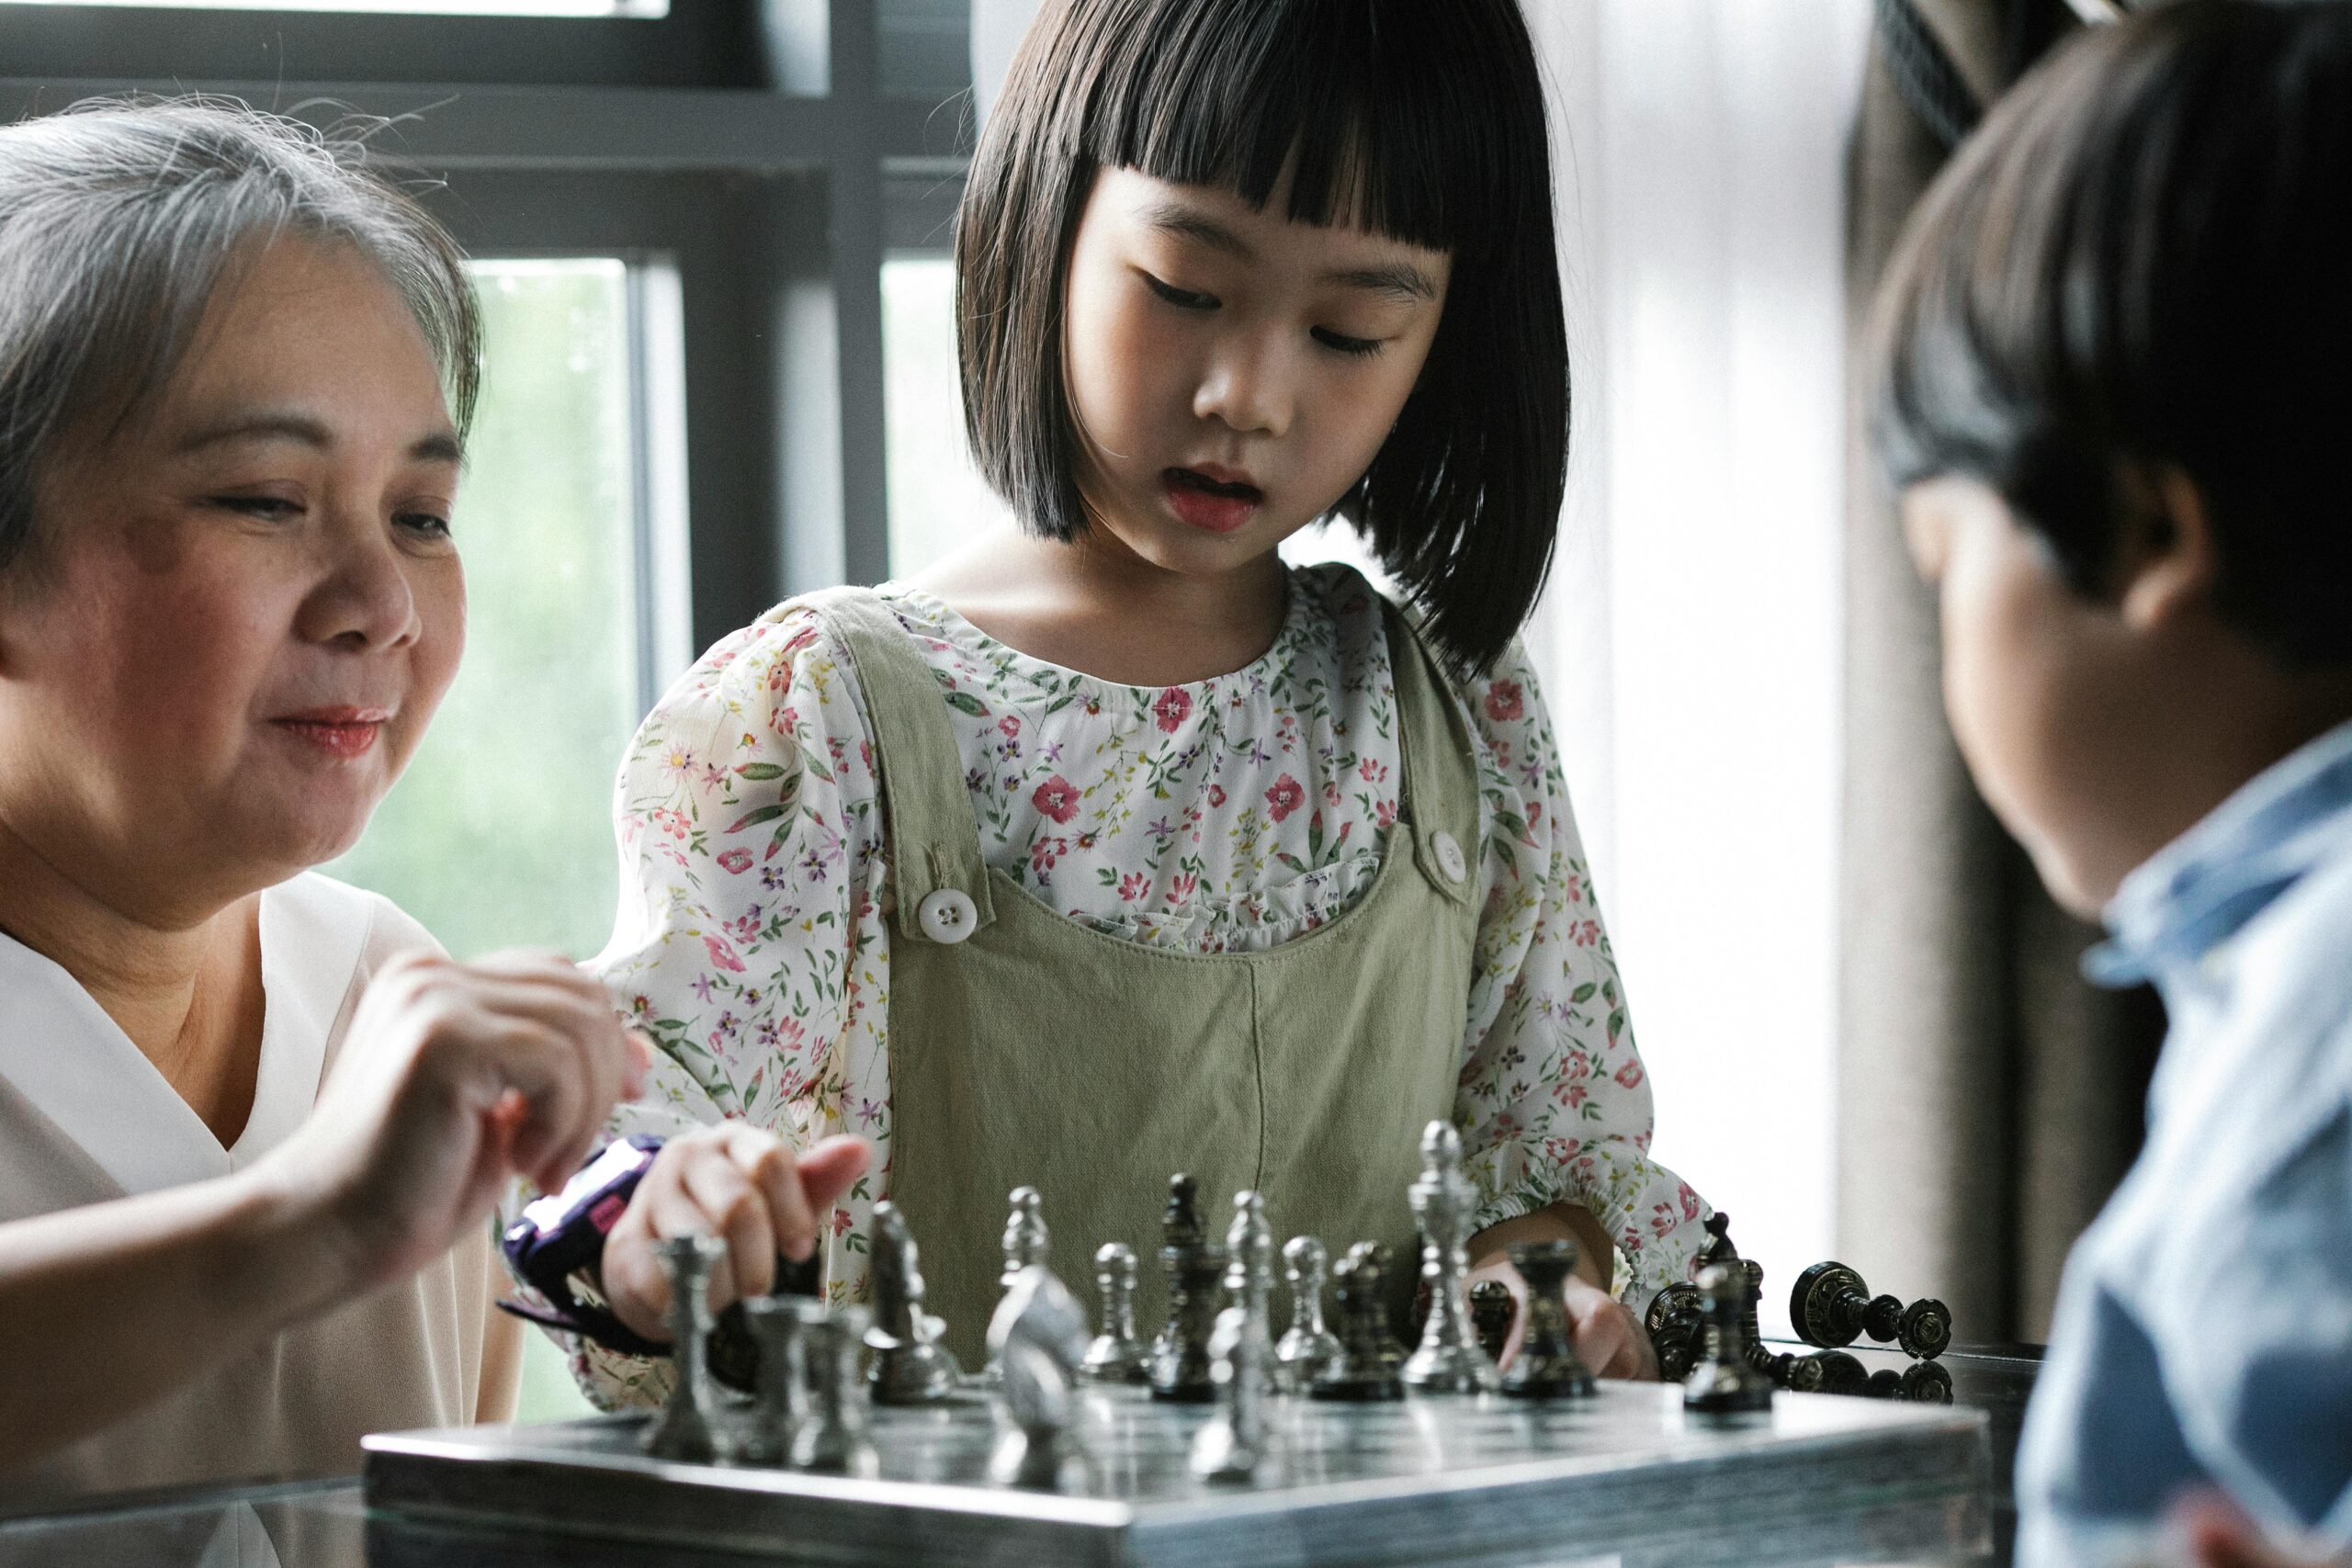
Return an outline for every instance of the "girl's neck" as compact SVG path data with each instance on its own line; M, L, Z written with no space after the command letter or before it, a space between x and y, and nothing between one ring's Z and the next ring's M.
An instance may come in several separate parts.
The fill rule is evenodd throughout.
M248 1118L256 1085L263 1012L257 895L249 895L192 923L153 919L84 885L0 822L0 930L58 964L79 984L225 1145L232 1144Z
M1272 552L1216 577L1170 572L1091 534L1069 545L1021 535L997 538L941 564L914 580L989 636L1026 655L1120 684L1148 687L1192 683L1244 668L1268 651L1280 633L1285 611L1286 573Z

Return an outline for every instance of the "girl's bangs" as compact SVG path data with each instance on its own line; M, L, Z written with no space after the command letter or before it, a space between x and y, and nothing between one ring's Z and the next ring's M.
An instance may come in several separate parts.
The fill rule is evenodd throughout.
M1262 209L1288 173L1287 218L1319 226L1348 226L1424 248L1467 254L1487 252L1519 231L1526 191L1544 186L1544 149L1516 146L1492 94L1475 80L1470 62L1484 53L1474 7L1375 0L1255 0L1246 5L1164 0L1126 17L1109 39L1079 151L1102 166L1131 168L1163 181L1225 188Z

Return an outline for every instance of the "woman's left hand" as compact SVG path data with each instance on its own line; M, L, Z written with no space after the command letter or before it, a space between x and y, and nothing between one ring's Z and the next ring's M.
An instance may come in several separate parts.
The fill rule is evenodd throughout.
M1659 1375L1656 1356L1646 1335L1633 1313L1607 1292L1578 1275L1570 1275L1563 1292L1572 1339L1579 1358L1598 1377L1655 1382ZM1510 1292L1514 1306L1512 1322L1502 1353L1501 1365L1507 1368L1516 1359L1524 1334L1527 1285L1507 1257L1498 1256L1474 1268L1467 1276L1470 1287L1488 1279L1501 1281Z

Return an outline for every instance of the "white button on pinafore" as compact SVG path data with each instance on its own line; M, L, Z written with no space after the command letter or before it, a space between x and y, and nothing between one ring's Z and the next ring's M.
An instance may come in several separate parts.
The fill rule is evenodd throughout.
M958 889L943 888L927 895L918 906L918 918L922 930L930 940L944 944L960 943L971 935L977 925L977 908L971 897Z
M1467 868L1463 851L1454 837L1448 832L1441 830L1432 834L1430 841L1440 871L1449 882L1458 884L1465 878Z

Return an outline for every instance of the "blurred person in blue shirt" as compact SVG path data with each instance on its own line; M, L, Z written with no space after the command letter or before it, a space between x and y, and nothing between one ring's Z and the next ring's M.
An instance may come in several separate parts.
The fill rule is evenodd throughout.
M2007 97L1927 196L1890 269L1871 333L1872 430L1919 570L1940 595L1946 708L1982 792L2063 904L2109 927L2089 967L2105 983L2154 982L2172 1021L2149 1105L2149 1138L2133 1171L2072 1256L2018 1461L2019 1564L2317 1560L2352 1540L2352 8L2337 1L2186 0L2083 35Z

